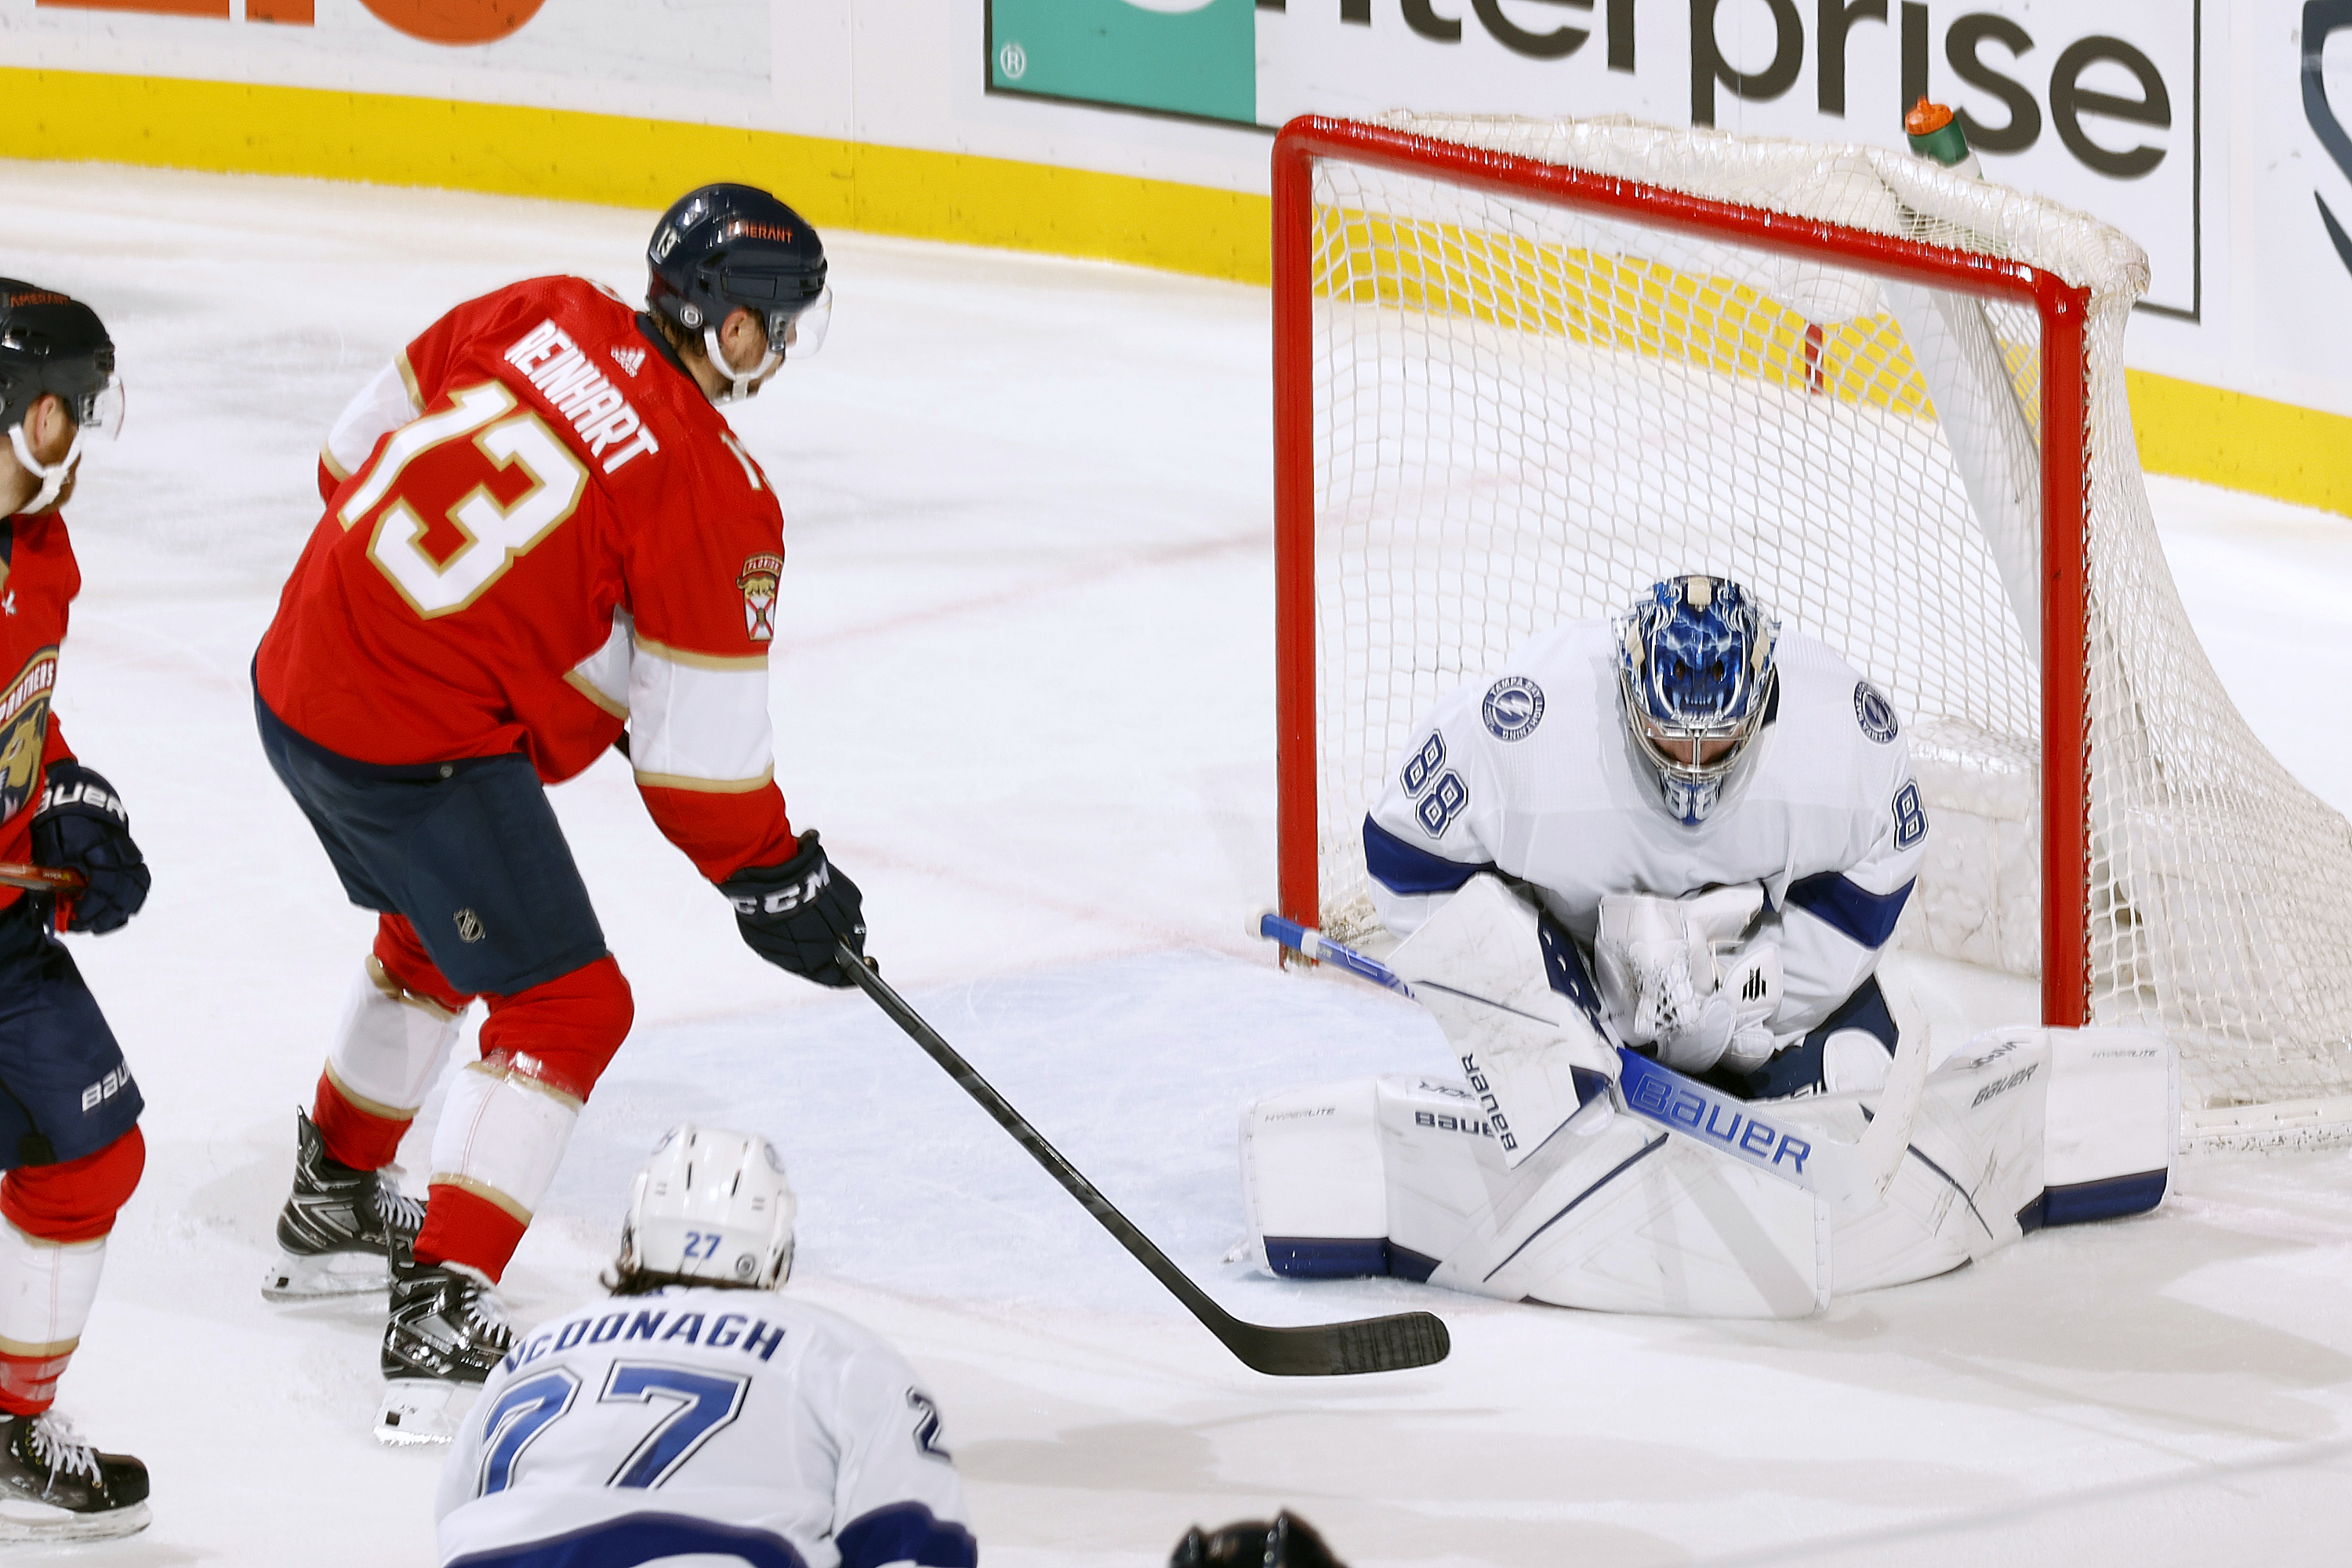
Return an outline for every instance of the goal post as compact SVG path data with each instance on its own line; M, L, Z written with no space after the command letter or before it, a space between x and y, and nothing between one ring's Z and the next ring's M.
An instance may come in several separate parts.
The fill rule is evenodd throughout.
M1348 941L1371 928L1360 826L1413 722L1442 692L1495 669L1519 642L1565 619L1612 614L1655 576L1706 570L1745 580L1790 625L1822 638L1888 693L1907 727L1931 821L1929 858L1895 941L1904 947L2038 982L2044 1023L2135 1023L2163 1028L2183 1049L2186 1103L2200 1110L2336 1098L2352 1126L2352 832L2255 742L2213 676L2178 603L2142 489L2123 384L2122 334L2147 272L2137 246L2096 219L1886 150L1762 141L1634 123L1393 114L1373 122L1301 117L1277 135L1272 164L1279 901L1285 915Z

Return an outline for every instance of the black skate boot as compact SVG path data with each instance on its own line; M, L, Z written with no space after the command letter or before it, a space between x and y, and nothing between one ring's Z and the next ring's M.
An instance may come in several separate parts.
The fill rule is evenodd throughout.
M422 1224L423 1205L404 1195L382 1174L340 1164L327 1155L322 1135L306 1113L298 1112L298 1153L293 1189L276 1226L282 1255L265 1276L261 1292L271 1300L298 1300L383 1290L388 1282L387 1252L391 1243L412 1244Z
M478 1388L511 1347L514 1338L493 1287L471 1271L417 1263L405 1239L391 1254L391 1303L379 1363L388 1384L375 1430L379 1441L396 1446L449 1441Z
M52 1412L31 1417L0 1415L0 1541L94 1541L131 1535L150 1523L148 1472L142 1462L131 1457L100 1453L79 1437L67 1419Z

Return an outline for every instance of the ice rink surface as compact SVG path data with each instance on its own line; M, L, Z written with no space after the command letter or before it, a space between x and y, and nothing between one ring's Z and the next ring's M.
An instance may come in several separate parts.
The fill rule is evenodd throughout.
M833 337L733 420L782 492L791 528L772 697L785 795L866 891L872 948L917 1006L1192 1274L1242 1316L1294 1323L1427 1306L1453 1327L1448 1363L1390 1377L1285 1382L1242 1370L862 997L819 992L753 960L720 901L651 827L617 759L553 794L639 1004L637 1029L587 1109L561 1178L508 1279L520 1322L583 1300L614 1238L627 1175L659 1129L684 1118L761 1129L785 1149L803 1203L795 1289L859 1318L905 1348L940 1397L986 1563L1030 1567L1160 1563L1184 1526L1293 1506L1354 1565L2334 1562L2352 1518L2352 1156L2194 1164L2161 1211L2130 1222L2040 1235L1981 1265L1787 1324L1718 1324L1508 1306L1401 1284L1289 1285L1220 1262L1241 1236L1234 1125L1246 1099L1321 1079L1445 1068L1438 1035L1411 1005L1335 980L1286 978L1239 928L1273 886L1268 304L1264 291L1095 265L835 236ZM70 516L85 578L55 706L81 756L121 785L157 879L147 911L123 933L73 943L147 1094L148 1177L117 1229L106 1285L61 1403L95 1439L152 1466L156 1524L143 1536L53 1558L121 1565L430 1564L436 1455L373 1444L378 1304L269 1308L256 1291L290 1167L292 1131L372 921L350 906L253 740L247 663L318 508L312 463L327 424L357 385L449 303L522 276L572 270L636 291L651 214L313 184L0 163L0 269L91 300L119 341L131 417L120 442L93 451ZM2255 729L2324 797L2352 804L2352 737L2310 704L2310 670L2352 643L2352 521L2152 479L2166 545L2198 631Z

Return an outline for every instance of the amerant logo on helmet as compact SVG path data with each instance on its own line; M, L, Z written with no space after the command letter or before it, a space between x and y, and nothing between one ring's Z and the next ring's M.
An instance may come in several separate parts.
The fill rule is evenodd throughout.
M794 239L794 230L744 218L723 226L720 237L728 239L741 238L762 239L789 244Z

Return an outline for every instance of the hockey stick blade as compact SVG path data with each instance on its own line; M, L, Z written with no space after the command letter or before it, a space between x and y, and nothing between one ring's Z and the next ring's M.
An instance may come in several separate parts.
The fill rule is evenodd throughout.
M1836 1208L1859 1213L1877 1205L1903 1160L1927 1073L1925 1037L1916 1031L1899 1045L1878 1107L1859 1140L1849 1143L1822 1135L1801 1115L1786 1116L1779 1104L1765 1111L1620 1045L1619 1093L1628 1112L1811 1193ZM1260 912L1254 924L1257 934L1391 991L1411 996L1411 986L1388 967L1302 924L1270 912Z
M68 868L54 868L26 863L0 862L0 884L27 890L78 893L88 884L80 872Z
M1436 1363L1450 1352L1450 1335L1442 1319L1423 1310L1334 1324L1291 1327L1259 1325L1235 1319L1208 1296L1037 1131L884 981L870 963L844 942L836 946L840 964L869 997L974 1100L1241 1362L1256 1372L1279 1376L1345 1375L1402 1370Z

